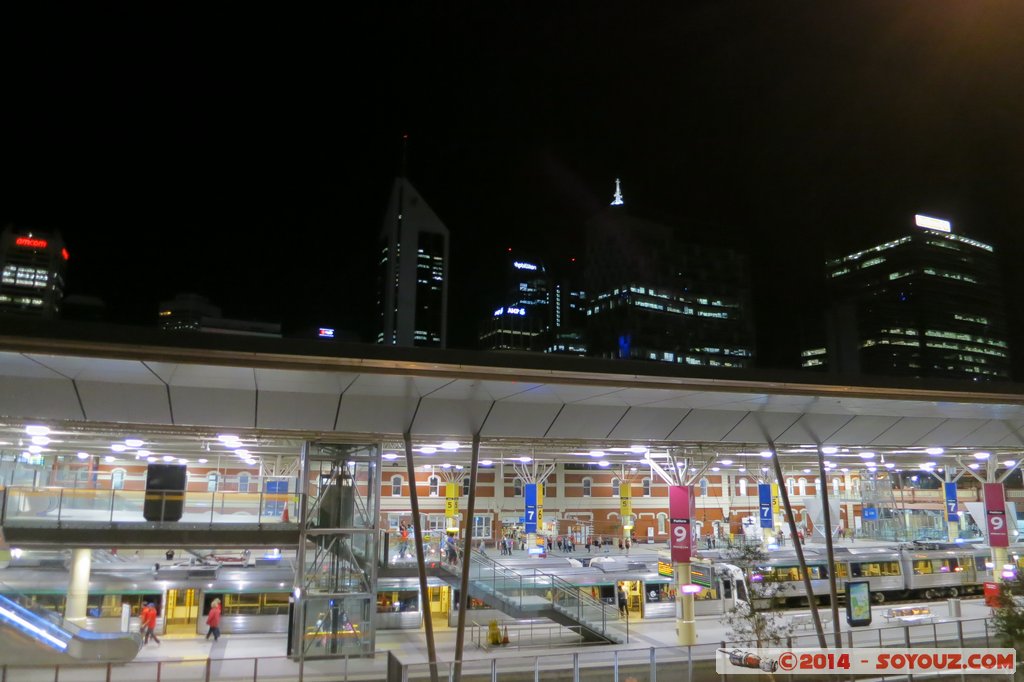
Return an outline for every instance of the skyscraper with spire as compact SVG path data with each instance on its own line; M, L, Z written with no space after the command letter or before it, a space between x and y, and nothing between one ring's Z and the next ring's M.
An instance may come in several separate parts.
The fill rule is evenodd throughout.
M379 319L378 344L446 348L449 253L449 232L447 228L404 175L395 179L381 231L378 271L379 275L378 311Z

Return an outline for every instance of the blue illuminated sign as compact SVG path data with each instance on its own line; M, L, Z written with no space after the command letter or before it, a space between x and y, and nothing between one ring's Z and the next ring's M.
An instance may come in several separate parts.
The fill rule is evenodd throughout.
M873 507L867 507L867 506L863 508L862 517L865 520L878 520L878 512L877 508Z
M536 533L537 527L537 484L527 484L524 486L525 506L525 533Z
M335 338L335 330L332 328L318 328L318 337L323 338Z
M958 509L957 490L955 482L948 482L944 484L945 486L945 492L946 508L948 516L949 522L958 521Z
M758 490L760 517L760 528L769 529L773 528L771 484L758 484Z

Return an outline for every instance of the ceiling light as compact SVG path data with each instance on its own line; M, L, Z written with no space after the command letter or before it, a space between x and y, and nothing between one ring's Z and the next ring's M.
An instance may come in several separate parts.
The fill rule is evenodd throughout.
M26 434L33 436L43 436L48 435L50 431L49 427L41 425L27 425L25 429Z
M115 457L110 455L108 455L104 457L104 461L107 463L111 463L117 460L116 459Z
M31 442L34 444L44 446L50 444L51 440L48 436L42 435L36 435L31 438Z
M841 468L840 471L844 473L850 472L849 471L849 469L847 468Z
M86 452L78 452L77 455L78 458L83 460L88 458L90 455Z
M124 452L128 447L122 443L113 443L110 447L111 450L115 452Z
M147 458L147 461L151 463L157 462L157 457L155 457L151 456Z
M973 455L975 459L980 460L987 460L990 456L989 452L980 451L982 452L977 452Z
M720 471L720 467L711 467L711 471L716 472Z
M838 453L838 448L834 446L825 446L821 448L821 453L829 455Z
M444 463L440 465L442 469L447 469L451 467L451 464L449 463Z
M457 470L462 470L464 469L463 465L456 465L453 467Z
M381 457L385 460L392 461L398 459L399 455L398 455L394 453L386 453Z
M208 463L208 459L204 458L200 458L196 461L201 464L205 464Z
M768 472L769 470L769 468L767 467L762 467L762 472Z
M219 441L225 444L232 442L236 442L240 440L237 435L227 434L219 434L217 437Z
M932 447L926 449L925 452L930 455L941 455L944 453L944 449L940 447Z
M33 454L37 454L41 453L43 449L41 446L36 445L32 445L27 448L29 452Z
M234 453L237 456L244 459L250 457L250 451L247 449L241 448L235 450Z
M254 459L248 459L244 461L246 462L246 464L251 466L256 464L258 460Z
M142 447L145 443L142 439L126 439L124 442L126 446L133 448L138 448Z
M525 463L531 462L532 458L529 456L524 456L526 455L518 457L518 461Z
M632 472L636 472L637 471L637 467L634 466L630 468L631 473Z
M629 448L630 451L634 453L639 454L647 453L650 450L646 447L641 445L636 445Z
M137 455L143 457L147 457L151 455L152 454L149 450L145 449L140 449L137 451Z
M772 455L771 451L760 451L760 456L767 459L772 457Z
M601 467L606 467L610 466L610 464L607 460L603 460L597 463Z
M478 463L482 466L489 466L493 465L493 461L488 459L484 459L486 460L482 460Z
M866 460L868 459L872 459L876 456L874 452L861 452L863 453L859 453L859 457Z
M738 471L743 472L747 471L746 470L746 468L742 466L738 468Z
M187 465L187 459L183 458L179 458L178 461L178 463L183 465Z
M724 466L729 466L733 464L733 460L729 459L724 459L719 462Z
M460 447L460 443L457 441L445 441L440 444L441 449L452 451L450 450L456 450Z
M600 458L604 456L605 455L604 451L596 450L594 450L589 452L589 456L595 458Z
M887 469L893 469L895 466L895 464L891 462L889 462L884 465Z
M419 453L426 454L433 454L437 452L437 448L432 446L424 446L419 449Z
M976 463L973 463L968 465L968 468L976 470L976 469L980 468L980 464Z
M805 474L808 474L812 471L809 469L804 469L801 471Z
M162 458L164 462L171 462L175 460L175 457L170 455L166 455Z
M1012 467L1016 464L1015 460L1007 460L1002 463L1002 464L1007 467Z

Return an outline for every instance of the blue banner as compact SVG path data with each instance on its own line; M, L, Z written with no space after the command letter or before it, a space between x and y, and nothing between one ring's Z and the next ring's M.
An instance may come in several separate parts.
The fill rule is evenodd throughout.
M772 500L772 492L770 484L758 484L759 509L760 525L761 529L769 529L773 528Z
M537 484L531 484L524 485L525 507L525 533L536 533L537 527Z
M878 520L878 512L877 508L867 506L863 508L862 515L863 520Z
M958 509L957 490L955 482L948 482L944 484L945 486L946 509L948 516L948 521L953 522L958 521Z

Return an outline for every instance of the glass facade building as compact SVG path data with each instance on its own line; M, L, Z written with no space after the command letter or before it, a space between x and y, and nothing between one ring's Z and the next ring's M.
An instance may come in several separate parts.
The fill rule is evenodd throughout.
M64 293L66 264L69 256L60 235L56 233L43 233L31 230L7 227L0 236L0 313L38 317L57 317L60 312L60 306Z
M802 366L828 368L838 372L974 380L1008 380L1010 376L1010 350L999 269L992 246L953 232L949 223L917 215L913 233L826 262L826 276L831 302L827 315L827 354L820 348L804 350Z

